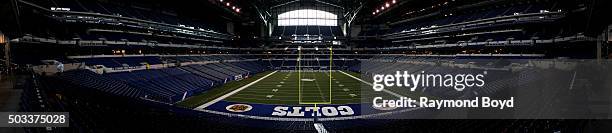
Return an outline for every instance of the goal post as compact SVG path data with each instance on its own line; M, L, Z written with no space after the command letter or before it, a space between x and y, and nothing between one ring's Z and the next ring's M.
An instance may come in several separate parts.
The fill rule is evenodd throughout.
M298 77L298 98L299 104L315 105L318 104L332 104L332 90L333 56L333 48L329 48L325 49L329 51L328 64L325 71L323 66L317 66L322 68L318 70L313 70L314 66L312 62L316 61L318 65L319 59L305 59L302 47L298 47L298 57L297 61ZM318 90L314 91L320 96L319 100L312 100L317 98L311 98L315 96L311 92L316 89ZM316 77L319 73L323 73L327 78ZM328 80L321 82L317 80ZM324 84L327 82L329 84ZM304 92L306 91L311 93ZM308 62L310 63L303 63Z

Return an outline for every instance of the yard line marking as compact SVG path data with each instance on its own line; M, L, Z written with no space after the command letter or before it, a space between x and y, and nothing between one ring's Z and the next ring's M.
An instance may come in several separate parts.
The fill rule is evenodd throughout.
M338 71L356 80L360 81L369 85L369 86L373 86L373 84L363 80L359 78L353 76L349 74L342 71ZM399 98L403 97L403 96L398 94L385 89L382 90L382 91L390 94L395 96Z
M323 95L323 94L319 85L317 81L315 80L315 84L318 89L320 95L322 100L325 101L326 101L324 96ZM317 78L316 74L313 74L314 79L317 79Z
M572 90L573 88L576 76L576 71L574 71L571 81L569 88L569 90Z
M367 84L371 86L373 86L373 84L365 81L359 78L353 76L349 74L342 71L338 71L350 77ZM398 94L385 89L382 90L382 91L390 94L395 96L399 98L404 97L404 96ZM409 112L416 110L422 109L425 107L416 107L415 108L405 109L407 110L402 110L400 111L404 112L402 111ZM418 102L414 102L414 103L419 104ZM394 112L393 110L392 112Z
M194 110L205 110L203 109L226 98L239 92L240 91L245 89L255 84L264 79L265 79L279 71L277 70L261 78L246 85L222 96L215 99L209 102L195 108Z

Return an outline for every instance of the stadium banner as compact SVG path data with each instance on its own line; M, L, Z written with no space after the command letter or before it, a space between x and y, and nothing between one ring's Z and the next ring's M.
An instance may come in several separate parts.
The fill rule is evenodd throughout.
M443 61L420 59L416 60L376 60L362 61L361 68L361 102L366 104L362 104L361 115L374 117L363 117L370 119L608 119L612 118L612 61L583 60L515 59L456 59L452 61Z

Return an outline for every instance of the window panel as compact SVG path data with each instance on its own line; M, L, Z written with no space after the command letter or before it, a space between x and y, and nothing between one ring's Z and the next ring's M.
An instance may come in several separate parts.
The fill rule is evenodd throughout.
M337 15L325 11L308 9L305 9L301 10L296 10L283 13L278 15L278 26L310 26L308 25L317 26L337 26Z

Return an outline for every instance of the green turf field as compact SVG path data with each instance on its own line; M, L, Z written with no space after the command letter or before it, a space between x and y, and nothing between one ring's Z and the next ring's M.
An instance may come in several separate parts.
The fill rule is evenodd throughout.
M376 92L371 89L362 89L362 87L371 87L343 73L337 71L331 73L331 100L330 97L330 79L329 72L300 72L301 80L298 77L298 72L283 72L279 71L264 79L223 100L232 102L247 103L272 104L299 105L301 96L301 104L310 104L314 103L323 104L341 104L364 103L368 103L372 96L381 96L387 98L395 97L385 92ZM209 91L189 98L184 101L178 103L177 105L190 108L194 108L220 96L244 86L272 72L268 71L240 81L234 81L213 89ZM360 77L360 73L342 71L355 77ZM298 84L302 85L302 88L298 88Z
M302 72L300 76L302 77L301 83L299 83L298 72L278 72L269 77L226 99L227 101L272 104L299 104L300 96L303 103L325 103L330 102L330 93L332 96L331 102L340 104L345 103L352 103L359 102L359 97L355 97L360 94L359 89L360 82L336 72L332 72L332 83L338 83L336 84L332 84L332 92L330 92L330 86L329 73L323 72ZM298 84L302 84L302 89L298 88ZM353 93L353 97L349 95Z
M300 74L301 78L301 83L299 83L298 72L278 72L253 85L226 99L226 101L255 103L268 104L286 104L290 105L319 103L324 104L340 104L361 103L361 95L363 94L367 95L375 93L379 93L376 95L381 95L382 92L362 92L361 87L362 83L359 81L339 72L331 72L331 85L330 82L330 77L328 72L303 72ZM359 76L355 72L350 75ZM298 88L298 84L302 85L302 89ZM330 84L331 86L331 93L330 90Z
M268 72L263 72L255 75L251 77L238 81L233 81L212 89L203 93L190 97L176 104L179 106L189 108L194 108L205 103L230 92L258 79L272 72L273 71L266 71Z

